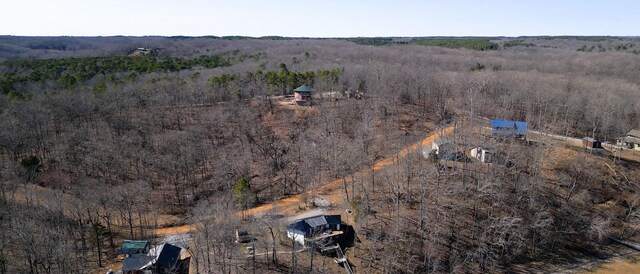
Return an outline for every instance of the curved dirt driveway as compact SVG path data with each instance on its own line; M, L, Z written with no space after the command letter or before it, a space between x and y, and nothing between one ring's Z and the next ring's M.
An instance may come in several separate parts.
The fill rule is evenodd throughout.
M277 201L265 204L247 210L235 212L240 216L248 216L271 213L275 213L286 216L291 216L297 213L298 209L304 207L304 197L311 197L315 194L322 194L323 198L330 202L333 209L340 209L344 204L342 188L345 182L351 182L351 176L336 179L315 189L306 191L305 193L295 195L281 199ZM395 164L398 159L406 157L410 153L420 149L424 146L429 146L436 139L442 135L450 134L455 127L449 126L436 133L426 136L423 140L419 142L404 148L398 152L374 163L371 168L368 167L357 172L354 174L365 174L371 170L378 171L387 167ZM196 228L194 224L163 228L154 230L156 235L165 235L190 232Z

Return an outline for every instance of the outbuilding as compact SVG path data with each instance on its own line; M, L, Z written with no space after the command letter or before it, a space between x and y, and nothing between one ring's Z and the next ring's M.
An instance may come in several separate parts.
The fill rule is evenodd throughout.
M478 147L471 149L470 154L471 152L471 156L484 163L489 163L493 162L495 154L495 150L490 148L481 147Z
M588 149L593 149L602 148L602 145L600 141L590 137L587 137L583 138L583 147L587 148Z
M136 241L134 240L125 240L122 244L119 253L122 254L132 255L141 254L146 254L149 252L150 248L150 242L145 240Z

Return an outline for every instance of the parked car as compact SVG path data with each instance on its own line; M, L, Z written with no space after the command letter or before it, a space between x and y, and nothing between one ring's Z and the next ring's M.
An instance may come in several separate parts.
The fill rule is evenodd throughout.
M252 241L253 239L247 230L239 229L237 230L236 231L236 243L248 243Z

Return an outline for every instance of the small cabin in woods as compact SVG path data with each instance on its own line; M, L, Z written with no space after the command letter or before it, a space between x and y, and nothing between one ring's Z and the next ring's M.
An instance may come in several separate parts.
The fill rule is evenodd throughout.
M311 105L312 101L312 94L315 90L311 87L306 85L303 85L293 90L294 92L294 100L297 105Z

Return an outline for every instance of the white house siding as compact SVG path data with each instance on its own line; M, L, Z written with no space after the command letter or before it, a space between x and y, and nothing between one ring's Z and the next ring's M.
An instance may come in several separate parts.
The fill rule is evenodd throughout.
M480 149L476 148L473 148L471 151L471 156L477 159L479 159L478 154L478 150Z
M287 237L293 240L303 246L304 246L304 235L300 234L295 231L289 231L288 229L287 233Z
M473 148L471 151L471 156L479 160L484 163L490 162L492 161L492 157L491 153L486 150L482 148Z

